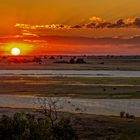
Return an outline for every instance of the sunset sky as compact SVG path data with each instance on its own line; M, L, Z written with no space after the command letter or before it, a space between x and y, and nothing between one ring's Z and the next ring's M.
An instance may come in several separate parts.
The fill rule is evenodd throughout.
M79 54L101 55L108 54L120 54L131 55L140 54L140 12L139 8L140 2L139 0L78 0L14 0L0 0L0 20L1 18L0 27L0 49L1 55L8 55L10 51L8 49L11 44L16 46L21 46L21 53L24 55L25 54ZM27 51L22 51L23 50L29 50Z

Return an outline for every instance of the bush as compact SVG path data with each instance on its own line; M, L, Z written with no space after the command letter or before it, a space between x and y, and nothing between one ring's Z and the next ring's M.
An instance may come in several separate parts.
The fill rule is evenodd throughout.
M83 58L78 58L76 61L77 64L86 64L86 63Z
M123 118L125 114L126 113L122 111L121 113L120 111L120 118Z
M41 118L35 118L35 116L30 114L18 113L16 113L13 117L3 116L0 119L0 140L73 140L77 139L77 137L73 128L70 124L70 120L62 118L56 122L52 127L52 125L50 121L47 117Z

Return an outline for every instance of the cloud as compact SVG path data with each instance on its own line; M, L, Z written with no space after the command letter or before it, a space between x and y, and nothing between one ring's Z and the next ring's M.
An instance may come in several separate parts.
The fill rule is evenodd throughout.
M75 26L71 26L71 28L83 28L81 27L85 25L73 25Z
M134 22L134 26L135 25L140 27L140 18L136 18Z
M126 25L131 26L140 27L140 18L129 18L124 20L125 24L128 24Z
M17 28L24 29L28 29L26 30L31 29L33 30L38 29L57 29L70 28L68 25L58 24L44 25L37 25L23 24L18 23L14 26Z
M104 20L101 18L94 17L93 19L92 17L93 21L86 24L85 25L86 28L139 28L140 26L140 18L132 18L124 19L120 19L115 22L109 22L105 20Z
M126 24L130 25L134 23L136 18L126 18L128 19L124 19L125 24Z
M22 35L25 36L32 36L30 37L35 36L37 37L38 35L31 32L27 30L22 30Z
M100 23L105 22L105 20L99 17L94 16L90 18L89 19L89 20L96 23Z
M92 29L96 28L94 29L103 28L140 28L140 18L134 18L120 19L116 20L118 21L113 22L107 21L99 17L96 17L94 16L90 18L89 17L88 22L87 22L83 24L70 25L60 24L41 25L37 25L23 24L17 23L15 26L16 28L24 30L35 30L39 29L40 31L40 29L47 30L55 30L72 29Z

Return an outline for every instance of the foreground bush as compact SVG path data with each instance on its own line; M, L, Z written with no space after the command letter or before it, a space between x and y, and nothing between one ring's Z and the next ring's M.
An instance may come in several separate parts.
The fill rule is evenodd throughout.
M49 118L45 117L46 118L35 118L35 116L30 114L18 113L13 116L14 117L2 116L0 119L0 140L76 140L77 138L77 137L74 130L70 124L70 121L71 120L62 118L56 121L55 124L52 125L52 124Z

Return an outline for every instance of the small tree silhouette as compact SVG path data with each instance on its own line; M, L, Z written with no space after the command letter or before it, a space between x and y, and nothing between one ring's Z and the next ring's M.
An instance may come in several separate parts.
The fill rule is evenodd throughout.
M62 108L59 104L58 106L58 102L61 100L59 98L55 99L57 98L48 97L46 98L38 98L38 100L40 107L41 111L51 122L52 126L54 126L54 123L57 121L58 117L58 110L60 110Z

